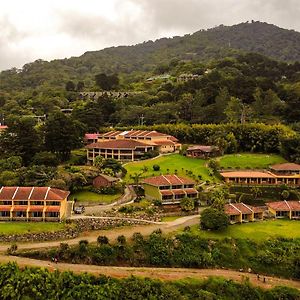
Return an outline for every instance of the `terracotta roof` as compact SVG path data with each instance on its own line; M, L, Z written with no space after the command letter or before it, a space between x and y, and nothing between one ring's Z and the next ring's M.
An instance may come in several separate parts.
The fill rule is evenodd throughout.
M273 174L269 172L251 171L234 171L230 172L224 172L220 173L221 176L225 178L275 178L277 177Z
M144 179L143 182L144 183L156 186L167 186L174 185L191 184L195 184L195 182L193 180L182 177L178 177L177 175L159 175L161 176L157 176Z
M252 214L254 211L254 213L263 212L264 210L263 208L255 207L241 203L232 203L230 204L226 204L224 208L225 208L225 213L229 215L239 215L240 213L245 214Z
M10 211L12 207L12 205L0 205L0 211Z
M86 133L84 137L85 140L97 140L99 137L99 133Z
M114 182L119 180L119 178L113 177L105 174L101 174L96 177L96 178L93 179L95 179L98 177L102 177L103 178L107 180L109 182Z
M198 192L196 189L192 188L185 188L184 191L189 194L199 193Z
M200 151L209 153L215 150L215 151L219 150L217 146L213 146L201 145L196 145L188 147L187 151L191 151L200 150Z
M291 210L294 211L300 211L300 201L287 201L289 206L290 206Z
M267 206L270 208L275 210L276 211L290 211L290 206L289 206L287 201L279 201L277 202L271 202L267 203Z
M300 165L295 163L283 163L281 164L277 164L273 165L270 167L272 170L281 171L300 171Z
M60 212L60 206L47 206L45 212Z
M0 125L0 130L3 130L8 128L8 126L4 125Z
M144 143L134 140L129 139L127 140L121 139L118 139L114 140L110 140L93 143L90 144L85 147L88 149L94 149L92 148L99 149L135 149L138 147L146 147L155 146L154 144L152 145Z
M185 195L185 191L182 189L172 189L172 191L174 194L175 195Z
M38 200L59 201L63 200L68 197L69 193L68 191L65 191L54 188L46 187L2 187L0 190L0 200Z
M163 195L173 195L173 194L172 190L160 190L160 193Z
M43 211L44 207L43 205L38 205L32 206L31 204L30 209L29 211L32 212L36 212Z
M169 140L160 140L158 141L153 141L154 144L159 145L172 145L172 147L175 143L173 141Z
M14 211L27 211L28 205L14 205L13 210Z

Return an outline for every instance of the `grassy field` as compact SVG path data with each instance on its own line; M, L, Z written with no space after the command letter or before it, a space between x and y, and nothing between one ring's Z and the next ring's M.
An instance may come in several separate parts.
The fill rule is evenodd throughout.
M107 204L109 204L121 197L121 194L109 195L100 194L89 191L84 190L71 194L70 199L70 200L74 200L76 198L78 202L97 202Z
M185 172L191 171L198 177L199 175L202 176L202 180L210 180L215 179L209 175L209 170L205 166L206 160L189 158L178 154L172 154L168 155L162 156L155 159L135 162L129 163L125 165L127 173L124 181L131 182L130 175L137 173L143 173L142 176L143 177L157 176L161 174L174 174L176 169L178 175L188 177L190 176ZM153 171L153 165L156 164L160 166L160 171ZM149 168L146 172L142 170L145 167Z
M248 168L257 169L262 169L274 164L281 163L285 162L285 159L278 155L272 154L261 154L247 153L243 153L241 154L237 154L223 155L225 156L219 158L219 163L220 161L221 168L239 168L244 169Z
M258 241L266 239L272 237L300 238L300 222L296 220L280 220L269 220L250 223L230 225L226 230L222 232L218 232L204 231L200 229L198 225L192 226L191 229L193 233L199 235L204 238L224 238L228 237L239 238L247 238Z
M14 234L35 233L43 232L47 232L63 230L67 225L63 223L53 222L0 222L0 234L7 234L5 235Z

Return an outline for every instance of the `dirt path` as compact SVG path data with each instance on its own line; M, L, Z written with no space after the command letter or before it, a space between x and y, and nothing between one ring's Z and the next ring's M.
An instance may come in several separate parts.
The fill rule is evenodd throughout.
M165 280L175 280L190 277L190 278L205 279L211 276L219 276L236 281L240 282L247 277L253 285L260 286L264 288L271 288L279 285L290 286L300 290L300 281L295 281L272 277L267 277L267 282L265 283L261 280L257 280L256 275L249 273L244 273L232 270L218 269L197 269L175 268L154 268L140 267L142 268L128 267L100 266L62 263L55 264L51 262L22 257L8 256L0 254L0 263L16 262L21 267L29 266L46 268L53 272L56 269L62 271L72 271L76 273L87 272L95 275L102 274L117 278L124 278L132 275L137 276L155 278ZM141 226L136 226L116 228L112 230L105 230L88 232L83 234L79 237L71 240L58 241L34 243L18 243L18 249L35 249L55 247L59 246L61 242L71 244L77 244L80 240L85 239L91 242L96 242L98 235L105 235L111 240L115 240L119 235L123 235L129 238L137 231L144 235L148 235L155 230L159 228L165 233L169 233L183 227L194 225L199 223L199 216L187 216L175 220L171 222ZM0 250L2 253L7 250L8 245L0 244Z
M25 243L18 243L18 249L36 249L56 247L60 245L60 243L67 243L71 245L77 244L79 241L84 239L91 243L96 242L99 235L104 235L108 237L111 241L116 239L119 235L123 235L127 238L131 238L134 233L138 232L144 235L149 235L155 230L160 228L164 233L168 233L184 227L194 225L199 223L199 215L193 216L188 216L177 219L171 222L163 222L159 224L143 225L121 227L108 230L103 230L91 231L82 233L79 237L73 239L56 241ZM1 243L0 246L0 252L6 251L10 244L5 244Z
M20 257L8 256L0 255L0 261L4 263L15 262L21 267L31 266L32 267L41 267L49 269L51 271L57 270L62 271L71 271L75 273L80 273L85 272L97 275L101 274L117 278L122 278L134 275L134 276L147 277L164 280L175 280L189 278L205 279L211 276L218 276L240 282L244 280L248 277L250 281L253 285L265 288L272 288L279 285L293 287L300 290L300 281L289 280L273 277L266 277L266 283L264 283L262 279L258 280L255 274L238 272L238 271L219 269L197 269L175 268L154 268L142 267L138 268L134 267L123 267L105 266L85 265L79 264L55 263Z

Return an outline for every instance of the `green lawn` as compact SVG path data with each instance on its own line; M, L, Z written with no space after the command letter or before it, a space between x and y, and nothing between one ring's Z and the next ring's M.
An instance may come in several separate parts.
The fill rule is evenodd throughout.
M248 168L257 169L261 169L266 168L271 165L285 162L285 159L278 155L272 154L261 154L247 153L244 153L240 154L235 154L225 155L222 157L218 158L221 166L221 168L239 168L244 169Z
M97 202L102 203L109 204L121 197L121 194L109 195L100 194L89 191L84 190L71 194L70 199L70 200L74 200L74 198L76 198L78 202Z
M189 158L178 154L172 154L168 155L162 156L155 159L135 162L129 163L125 165L127 172L125 179L125 181L133 182L131 178L130 180L130 175L137 173L143 173L142 176L144 178L152 176L157 176L161 174L174 174L176 169L178 175L188 177L190 176L185 172L192 171L197 177L200 175L202 176L202 180L211 180L215 178L210 176L208 170L205 166L206 160ZM156 164L160 166L160 171L153 171L153 165ZM148 168L147 172L143 172L144 167Z
M249 223L230 225L226 230L222 232L218 232L204 231L200 229L198 225L192 226L191 230L195 234L199 235L205 238L224 238L228 237L239 238L247 238L258 241L266 239L270 237L300 238L300 221L296 220L280 220L268 220Z
M53 222L0 222L0 234L17 234L32 233L47 232L63 230L67 225L63 223Z

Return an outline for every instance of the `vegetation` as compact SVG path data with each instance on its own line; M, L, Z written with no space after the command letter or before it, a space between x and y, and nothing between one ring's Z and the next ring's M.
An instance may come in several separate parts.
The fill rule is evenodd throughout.
M242 153L238 154L230 154L222 156L219 161L220 163L220 167L226 169L230 169L228 168L236 169L238 168L243 169L267 169L269 166L285 162L285 159L278 155L272 154L263 154L245 153Z
M203 230L207 230L220 231L224 230L228 227L229 223L228 216L221 210L220 210L213 208L207 208L201 213L200 224L200 225Z
M239 283L220 278L211 278L201 281L193 279L188 279L168 282L146 278L131 277L123 279L117 279L106 277L102 275L97 277L87 274L76 275L70 272L50 272L44 269L30 268L21 269L14 264L0 265L0 295L1 299L29 299L40 300L45 299L45 294L49 300L60 299L72 299L76 300L87 299L93 300L104 299L108 300L113 299L127 300L134 299L160 299L171 300L176 299L180 300L189 299L229 299L243 300L245 299L260 300L265 300L287 299L296 300L300 294L296 289L285 287L277 287L269 290L265 290L252 286L246 281Z
M0 234L7 235L15 234L36 233L44 232L59 231L65 229L66 226L70 226L64 223L50 222L37 222L39 223L33 222L1 222L0 225Z
M194 159L185 157L178 154L171 154L164 156L160 157L150 160L128 163L124 166L127 171L127 173L125 178L126 182L130 180L130 175L137 173L141 173L141 177L157 176L161 174L172 174L176 173L180 176L196 178L194 179L199 180L211 180L214 178L209 175L208 169L205 166L205 161L200 159ZM153 165L158 165L160 168L157 172L152 169Z
M114 194L101 194L93 192L86 190L80 190L70 195L70 200L75 200L76 198L76 202L93 202L109 204L116 201L117 199L121 197L121 195L120 193Z
M127 241L120 237L115 243L102 243L95 245L83 241L74 246L66 246L63 243L60 248L40 251L33 251L19 252L18 255L43 259L51 259L51 257L58 257L60 261L79 263L105 265L169 267L204 268L219 267L237 269L246 269L250 268L256 273L280 276L291 278L300 278L299 258L300 244L300 239L276 238L263 239L258 241L242 238L205 238L197 232L187 230L174 236L163 236L161 230L156 230L148 237L143 237L140 233L135 233L131 242Z

